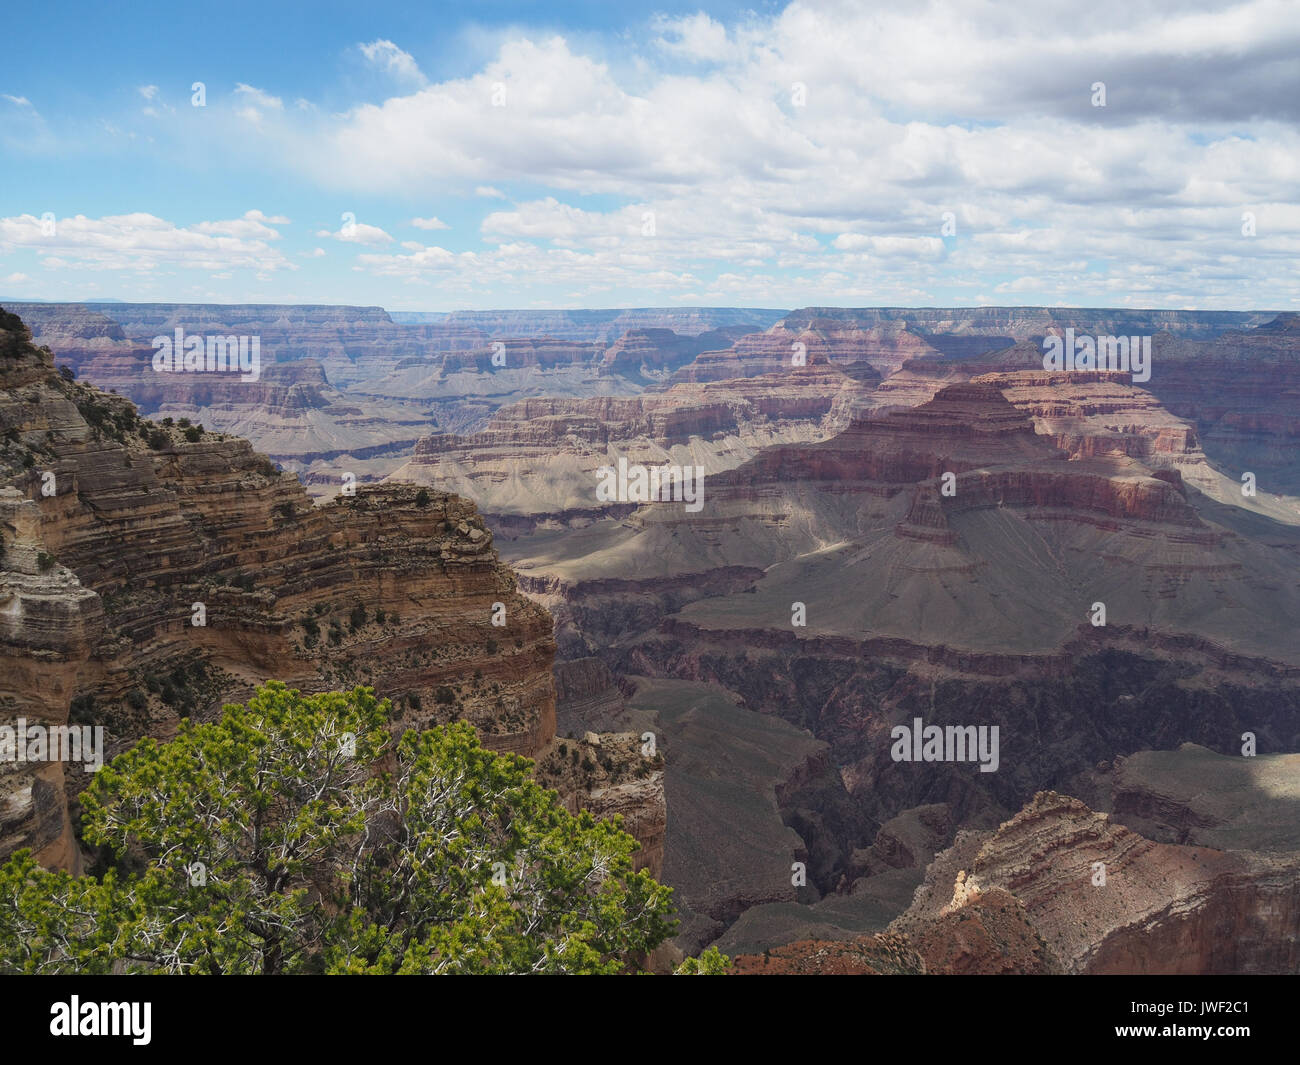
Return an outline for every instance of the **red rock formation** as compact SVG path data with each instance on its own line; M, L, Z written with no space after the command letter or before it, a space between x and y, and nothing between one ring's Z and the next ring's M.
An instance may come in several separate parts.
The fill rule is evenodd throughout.
M1021 909L1008 917L1020 943L1042 940L1041 959L1075 973L1149 973L1295 972L1300 966L1300 951L1294 931L1300 918L1300 854L1268 856L1155 843L1092 811L1077 800L1049 792L1037 795L1023 810L993 833L967 835L934 862L911 908L890 927L920 944L930 972L942 958L959 964L952 971L1029 971L1016 962L1017 947L982 934L989 924L986 914L974 914L979 937L955 951L946 930L961 929L973 905L987 911L989 898L1010 899Z
M29 346L12 318L0 336L0 463L15 488L0 498L0 599L7 605L0 615L0 713L64 724L75 696L107 731L108 758L143 735L168 736L182 714L203 717L270 677L310 691L368 684L395 701L395 716L407 727L465 718L495 749L536 756L550 748L555 728L551 622L545 611L516 592L513 574L497 561L491 537L471 503L450 494L390 485L314 508L294 479L280 475L245 440L205 433L197 439L139 420L130 403L60 377L47 356ZM49 864L76 866L62 789L75 794L85 782L56 764L5 771L2 852L32 845ZM575 798L640 816L650 836L663 799L643 792ZM204 624L192 623L201 603Z

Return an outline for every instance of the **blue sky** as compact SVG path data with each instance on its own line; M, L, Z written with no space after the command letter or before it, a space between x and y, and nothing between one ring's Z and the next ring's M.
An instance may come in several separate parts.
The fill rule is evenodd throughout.
M709 304L748 306L1034 304L1295 308L1300 302L1300 139L1297 135L1299 24L1284 2L1097 4L1087 10L1049 0L1028 15L969 0L913 7L820 1L785 5L435 4L61 4L6 13L8 63L0 71L0 298L381 304L392 309ZM192 83L204 83L204 107L193 106Z

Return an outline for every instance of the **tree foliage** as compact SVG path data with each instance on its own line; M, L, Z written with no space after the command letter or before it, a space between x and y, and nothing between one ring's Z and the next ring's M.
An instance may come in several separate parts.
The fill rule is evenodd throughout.
M308 696L271 681L244 706L226 706L218 722L196 725L186 720L172 742L143 741L99 771L83 798L85 840L110 850L115 864L100 878L42 870L24 850L0 868L0 972L349 973L618 973L672 932L670 890L631 866L636 841L616 824L568 814L530 775L530 761L484 749L467 723L392 735L388 700L378 701L369 688Z
M719 951L717 947L710 947L697 957L685 959L674 971L674 975L730 975L732 971L732 963L730 958Z

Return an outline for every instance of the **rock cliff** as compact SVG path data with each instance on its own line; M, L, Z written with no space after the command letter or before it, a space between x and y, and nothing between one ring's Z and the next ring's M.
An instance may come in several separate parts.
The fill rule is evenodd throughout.
M452 494L403 486L368 487L317 508L298 485L242 439L141 420L131 403L56 373L49 352L32 347L18 318L6 314L0 329L0 465L9 486L0 497L0 659L0 711L8 718L104 725L108 758L146 734L166 738L182 716L205 717L272 677L310 691L367 683L392 700L398 725L414 726L465 718L498 750L543 756L555 739L552 621L544 610L519 594L473 504ZM46 863L76 867L67 803L86 783L78 768L55 764L4 766L0 852L31 845ZM627 811L654 820L661 798L620 794L569 799Z

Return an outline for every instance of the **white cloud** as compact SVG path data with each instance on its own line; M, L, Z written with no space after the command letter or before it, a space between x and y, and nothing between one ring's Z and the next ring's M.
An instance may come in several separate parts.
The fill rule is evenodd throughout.
M24 96L16 96L8 94L0 94L0 98L2 98L9 101L17 106L29 108L33 107L29 99Z
M266 241L279 235L250 219L199 223L185 228L145 212L94 219L81 215L57 218L52 232L38 217L29 214L0 218L0 251L23 249L35 252L46 269L129 270L148 273L163 267L180 267L211 271L244 267L264 273L295 267Z
M733 57L734 49L728 40L726 28L702 11L690 16L673 18L661 16L653 20L653 28L666 36L658 37L654 43L663 50L692 60L715 61Z
M283 110L283 101L279 98L267 93L261 89L242 83L237 83L234 91L254 107L270 110Z
M255 125L260 125L268 113L282 113L284 109L281 99L262 90L244 83L236 83L235 95L245 104L235 112L241 117Z
M159 86L150 84L138 87L137 92L146 100L153 100L158 96L159 90Z
M218 234L236 237L268 240L279 239L280 235L272 226L288 224L289 219L277 216L272 218L257 209L246 211L241 219L198 223L191 227L195 232L210 234Z
M335 239L343 242L374 246L393 242L394 238L381 228L362 223L352 222L345 222L338 231L319 230L314 234L318 237Z
M1027 301L1212 300L1214 305L1300 303L1300 281L1291 267L1300 244L1300 66L1287 62L1300 46L1300 24L1286 0L1218 0L1190 5L1169 0L1100 0L1082 10L1058 0L1012 12L980 0L955 0L906 11L842 0L799 0L770 15L657 17L625 38L540 36L503 30L491 56L464 76L429 83L408 53L386 38L355 46L370 65L401 80L390 98L345 109L286 109L276 96L242 83L236 89L238 132L255 151L357 205L388 197L426 203L430 188L495 200L479 228L481 250L458 252L395 238L373 225L320 235L369 248L354 265L375 275L437 285L450 296L489 281L529 299L529 286L553 285L554 292L652 289L669 297L793 306L800 298L934 303L934 293L1024 293ZM246 216L232 223L199 223L193 234L270 242L276 219ZM1108 107L1091 107L1090 85L1107 82ZM1241 213L1256 213L1258 237L1241 236ZM408 222L420 231L447 228L432 216ZM806 107L792 100L793 83L807 87ZM945 217L956 222L952 239L939 239ZM505 85L505 106L492 106L496 85Z
M357 46L368 62L373 66L385 72L397 80L422 85L427 82L414 58L391 41L384 39L379 39L367 44L361 44Z

